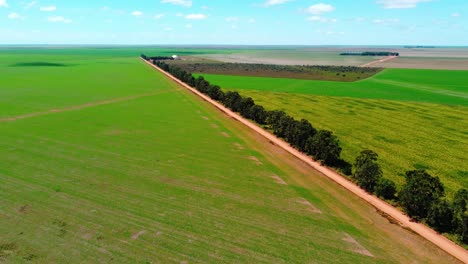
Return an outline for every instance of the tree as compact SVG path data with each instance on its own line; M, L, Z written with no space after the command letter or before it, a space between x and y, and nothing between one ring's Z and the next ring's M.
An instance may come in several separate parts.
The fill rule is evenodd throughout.
M225 95L224 104L229 108L235 112L238 112L240 108L241 104L242 98L237 92L228 91Z
M255 105L255 104L254 100L250 97L243 97L242 96L241 101L238 111L242 116L247 118L251 119L250 112L251 107Z
M276 125L278 124L281 117L286 115L287 114L283 111L275 110L271 111L269 111L267 112L266 123L270 125L273 130L274 130Z
M309 137L313 137L317 132L317 130L312 126L308 120L303 119L300 121L295 121L291 129L292 130L291 139L291 144L301 151L305 151L305 149L306 143Z
M435 202L444 195L444 187L438 177L433 177L424 170L414 170L406 172L406 182L399 194L399 200L401 204L410 217L417 219L425 219L433 203Z
M464 243L468 244L468 191L465 189L460 189L455 195L453 201L453 209L454 213L453 220L453 225L455 233L460 237L460 241Z
M305 149L307 153L315 157L316 160L320 160L324 162L324 163L328 165L332 165L336 163L340 158L341 148L339 145L339 141L335 135L333 135L333 132L326 130L321 130L312 137L309 137L306 143Z
M396 184L392 181L388 179L384 178L380 178L380 180L379 181L375 187L375 194L378 196L387 200L391 200L395 199L395 195L397 191L396 188Z
M434 202L431 207L428 213L427 219L427 223L432 227L441 233L450 232L453 230L453 210L451 204L444 199L439 200Z
M463 188L459 190L458 190L454 197L453 202L454 209L461 212L465 212L467 210L468 204L468 190L467 190Z
M382 170L377 162L378 158L378 154L370 150L363 150L358 157L357 156L354 164L355 170L353 176L359 186L368 192L373 193L376 186L379 181L382 177Z
M258 123L263 125L266 121L267 113L263 107L259 105L255 105L250 108L250 114L251 119Z

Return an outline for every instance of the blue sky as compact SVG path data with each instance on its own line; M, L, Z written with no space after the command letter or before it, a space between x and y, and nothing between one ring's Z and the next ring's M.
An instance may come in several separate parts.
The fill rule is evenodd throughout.
M210 0L99 0L82 0L78 1L62 0L0 0L0 44L213 44L280 45L443 45L468 46L468 0L325 0L321 1L307 0L238 0L232 1Z

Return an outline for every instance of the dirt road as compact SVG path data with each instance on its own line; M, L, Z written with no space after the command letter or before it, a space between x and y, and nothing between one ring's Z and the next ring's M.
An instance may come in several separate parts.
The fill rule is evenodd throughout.
M399 56L388 56L390 57L386 57L382 59L375 61L362 65L360 66L363 67L370 67L376 64L381 63L397 58Z
M147 61L143 61L149 65L184 87L204 100L210 103L230 117L237 120L269 140L272 143L280 147L293 155L324 175L337 183L364 200L399 223L403 227L411 230L428 240L451 255L465 263L468 263L468 251L426 226L422 224L411 221L409 217L396 208L375 196L369 194L347 179L336 172L328 168L313 160L308 156L292 147L284 141L234 112L191 87Z

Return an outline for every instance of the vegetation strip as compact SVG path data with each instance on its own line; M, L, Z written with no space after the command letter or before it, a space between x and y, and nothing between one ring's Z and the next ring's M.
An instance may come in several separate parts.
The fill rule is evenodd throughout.
M366 79L375 75L383 70L382 68L373 68L349 66L320 66L316 65L312 66L306 65L299 66L285 65L257 64L235 63L204 63L169 60L168 64L179 67L188 72L203 74L213 74L224 75L245 76L283 78L311 80L337 81L346 82L352 82ZM151 60L154 60L152 56Z
M204 100L210 103L229 116L237 120L269 140L274 144L280 147L306 163L329 178L353 193L384 213L397 220L400 225L411 230L425 238L445 251L463 262L468 263L468 254L466 250L443 236L439 234L432 229L422 224L414 222L411 219L396 208L384 201L366 192L355 184L331 169L326 167L315 161L305 154L292 147L286 142L270 133L219 103L179 80L170 74L142 58L144 62L161 72L167 76Z

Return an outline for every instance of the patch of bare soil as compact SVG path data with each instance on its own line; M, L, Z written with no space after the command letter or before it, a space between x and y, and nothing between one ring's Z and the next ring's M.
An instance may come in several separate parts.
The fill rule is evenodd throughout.
M143 230L141 231L140 231L136 233L134 233L131 237L131 239L135 240L139 238L139 237L147 232L148 231Z
M209 118L205 116L203 116L201 117L205 120L209 120Z
M221 134L225 137L228 138L232 137L226 132L222 132Z
M274 179L276 183L283 185L288 185L282 178L277 175L274 175L270 177Z
M216 124L213 123L212 122L211 127L216 129L220 127Z
M258 166L263 164L257 157L253 156L246 157L250 160L253 161L254 161L257 166L258 164Z
M26 214L30 212L31 206L27 204L22 206L18 209L18 213L19 212L23 214Z
M399 57L396 56L389 56L382 59L379 59L379 60L368 63L365 64L360 67L370 67L376 64L383 63L387 61L389 61Z
M232 144L239 150L244 150L245 149L241 144L236 142L237 143Z
M321 210L320 210L307 200L303 198L300 198L297 202L301 204L306 205L308 210L313 213L320 214L322 214Z
M359 254L371 257L374 257L374 255L361 245L352 237L348 234L345 233L345 235L343 239L342 240L350 244L352 248L352 251Z

